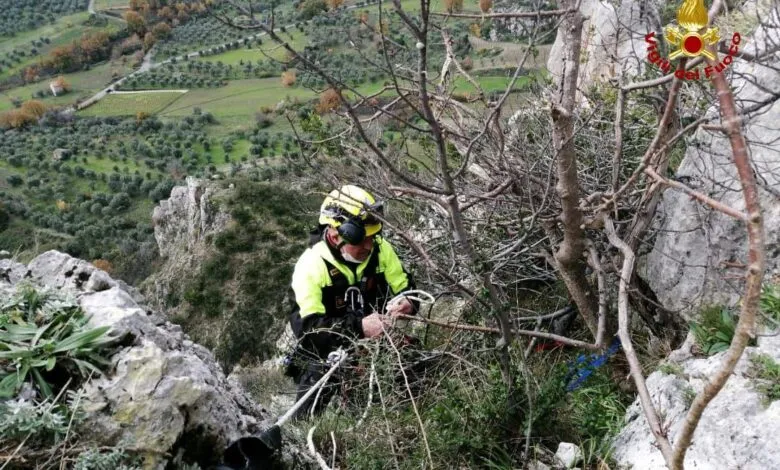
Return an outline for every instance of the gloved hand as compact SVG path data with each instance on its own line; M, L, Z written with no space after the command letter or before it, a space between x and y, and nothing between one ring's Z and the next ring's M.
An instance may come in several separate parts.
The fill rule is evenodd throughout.
M383 328L387 328L390 324L389 318L383 315L376 313L367 316L362 319L362 326L364 337L371 338L381 336Z

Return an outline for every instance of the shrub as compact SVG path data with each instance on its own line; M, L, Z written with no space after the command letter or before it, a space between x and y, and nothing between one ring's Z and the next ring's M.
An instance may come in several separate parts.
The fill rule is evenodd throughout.
M332 88L329 88L320 95L319 102L316 107L316 111L320 114L325 114L337 108L341 104L339 92Z
M296 74L295 70L289 70L282 73L281 78L282 83L285 87L289 87L293 86L296 82Z
M94 449L90 449L78 455L73 470L140 470L141 466L136 466L137 462L131 458L121 449L113 449L107 452Z
M67 407L55 406L46 402L37 404L21 399L0 402L0 440L19 441L25 440L32 443L43 444L58 440L67 433L69 418L69 411Z
M463 7L463 0L444 0L444 6L446 11L450 13L462 11Z

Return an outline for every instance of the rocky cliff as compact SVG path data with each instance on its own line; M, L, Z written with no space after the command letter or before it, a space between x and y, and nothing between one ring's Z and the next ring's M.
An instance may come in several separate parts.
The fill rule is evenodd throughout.
M625 0L618 2L608 2L596 0L584 0L581 4L581 11L584 17L582 46L580 69L580 90L587 90L592 84L609 82L614 79L619 80L640 74L645 68L647 51L644 36L651 31L662 31L660 7L664 4L656 1L645 1ZM555 77L563 76L563 50L565 46L562 41L562 36L558 35L550 53L548 61L548 71Z
M759 470L780 468L780 455L775 443L780 432L780 401L769 401L761 391L760 381L755 377L756 361L763 356L780 363L780 336L765 336L758 338L758 347L748 347L729 381L705 411L685 460L685 468L704 470L736 469ZM652 373L647 379L648 389L672 443L682 426L693 397L703 389L708 380L720 366L725 352L706 358L692 355L693 341L688 341L669 357L663 370ZM621 466L646 470L665 469L666 465L650 431L638 400L627 410L625 427L616 439L614 457Z
M193 270L199 266L213 251L210 238L225 229L230 219L229 214L220 210L214 202L214 197L222 192L215 183L191 177L187 177L185 186L173 187L169 198L160 202L154 209L152 216L155 237L163 262L159 270L140 287L151 304L157 308L169 310L169 314L175 314L175 307L171 299L180 296L179 291L183 288L181 280L189 278Z
M694 306L711 303L736 304L742 291L741 279L746 258L746 229L741 222L710 209L677 190L666 190L659 211L658 236L641 273L647 280L665 306L672 310L686 310ZM777 276L780 265L780 150L776 143L780 133L780 102L776 101L780 93L777 70L780 59L776 54L762 65L738 60L734 61L731 82L740 108L749 108L765 100L775 100L768 105L746 114L744 123L751 156L760 191L760 200L766 233L767 277ZM677 173L677 178L687 182L693 188L724 204L744 211L744 202L735 168L731 161L731 148L727 137L719 132L699 130L693 137ZM767 47L780 42L780 7L774 2L773 10L764 13L764 24L747 43L744 51L761 56ZM713 107L709 112L713 116L718 111Z
M26 266L8 259L0 261L0 297L8 299L21 284L30 283L41 288L54 289L75 297L79 305L90 318L89 322L92 327L109 326L119 345L110 358L110 367L104 376L95 377L82 386L81 408L86 415L77 432L96 446L129 448L144 458L144 467L163 469L173 456L187 462L197 462L204 468L219 461L226 446L237 438L258 432L268 426L269 413L253 401L237 382L228 380L208 349L190 340L180 327L167 321L144 304L144 299L136 291L86 262L56 251L42 253ZM299 468L306 463L292 448L281 458L285 468Z

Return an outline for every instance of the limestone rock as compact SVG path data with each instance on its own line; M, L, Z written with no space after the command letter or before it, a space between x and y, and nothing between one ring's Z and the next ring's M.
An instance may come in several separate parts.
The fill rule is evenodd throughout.
M564 468L569 469L573 467L582 460L583 456L581 449L576 444L564 442L560 442L555 455L556 459Z
M180 249L191 250L204 237L210 233L216 233L222 230L230 218L228 214L218 211L214 205L211 198L217 190L205 182L192 177L187 177L186 181L187 185L173 188L169 199L160 201L153 211L153 220L155 228L155 237L162 257L168 257L177 255Z
M76 432L96 445L133 447L144 456L144 468L165 468L167 456L182 453L186 461L196 461L204 468L217 463L227 445L235 439L259 432L269 424L270 415L264 408L255 403L237 382L228 380L209 350L189 340L180 327L165 321L143 307L121 284L90 264L56 251L49 251L36 258L27 266L7 260L0 261L0 280L0 298L12 295L20 281L25 280L45 288L55 289L72 294L90 319L90 326L111 326L111 334L121 340L115 353L110 357L111 367L104 376L94 377L83 386L81 403L87 416ZM293 463L283 468L306 468L301 453L293 449L279 458Z
M751 356L755 354L766 354L780 362L780 339L773 337L760 337L758 347L749 347L738 364L734 374L704 412L685 460L685 468L715 470L739 468L749 470L780 468L780 454L776 446L776 436L780 435L780 400L765 406L762 397L755 389L749 373ZM685 353L677 357L689 357L679 364L683 371L680 377L656 371L647 378L647 385L654 404L663 418L663 426L669 430L669 438L673 442L680 430L694 394L702 390L707 380L720 365L725 352L706 358L694 358ZM616 438L614 457L620 465L650 470L666 468L662 455L654 444L654 440L638 401L635 401L626 412L626 426Z
M230 215L220 209L214 201L223 191L214 183L190 177L186 179L187 185L173 188L169 199L160 201L153 211L154 234L163 263L158 271L144 282L140 287L150 305L169 316L177 313L176 309L186 285L182 281L190 278L193 271L213 251L209 238L224 230L230 220Z
M2 259L0 262L0 285L4 284L15 284L24 278L27 272L27 266L9 259Z
M586 89L592 84L618 78L639 75L646 65L646 46L643 36L652 31L661 32L659 9L660 2L654 1L622 0L618 2L608 2L596 0L582 0L580 10L585 18L582 36L580 70L580 89ZM563 50L565 46L560 32L551 50L548 62L548 69L553 77L560 77L563 73Z
M743 284L739 279L745 271L739 267L746 263L747 235L743 223L707 208L677 190L665 190L659 209L656 241L640 272L654 290L665 307L671 310L685 310L698 305L710 303L735 304L741 295ZM753 164L758 178L760 202L765 227L767 279L780 274L780 154L775 143L778 135L777 124L780 120L780 101L776 101L764 110L745 119L745 128ZM677 172L677 177L686 181L688 185L720 202L744 212L744 203L732 158L729 140L722 135L702 130L696 133ZM776 55L768 66L735 60L733 69L743 75L733 75L732 86L738 100L749 106L779 92L776 67L780 64L780 59ZM746 51L752 53L763 50L767 42L776 44L780 38L780 14L776 2L773 13L764 17L767 26L759 28L752 39L747 42ZM713 108L707 112L714 114L717 110Z

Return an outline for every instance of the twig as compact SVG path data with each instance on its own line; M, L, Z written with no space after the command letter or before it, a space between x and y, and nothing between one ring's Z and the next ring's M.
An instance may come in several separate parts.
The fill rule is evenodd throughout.
M709 197L702 193L698 192L679 182L665 178L657 174L653 169L648 167L643 171L648 175L657 181L663 184L680 190L703 203L715 209L739 220L744 221L748 221L748 216L737 210Z
M724 127L728 128L728 134L735 165L742 188L748 219L747 223L748 245L748 266L746 284L735 334L720 368L693 401L677 438L672 466L674 470L682 469L686 453L704 410L724 386L742 355L750 337L755 335L755 321L759 303L765 266L765 257L764 230L756 180L747 150L747 144L741 128L741 121L738 115L733 94L722 72L714 75L712 79L721 106L720 111ZM714 66L718 61L709 61Z
M430 448L429 446L424 424L419 413L414 396L410 386L400 353L395 345L386 328L383 326L382 330L389 344L396 354L398 360L400 371L404 379L405 385L408 392L413 409L419 424L422 436L430 466L433 470L434 465Z
M466 18L480 19L489 18L526 18L549 17L563 15L577 11L576 7L571 9L553 10L541 10L533 12L517 12L483 13L431 13L431 15L443 17Z
M19 445L14 451L7 459L0 469L1 470L5 469L8 464L10 463L25 444L29 438L33 435L33 431L27 434L27 435L22 441Z
M378 379L376 383L382 409L383 416L385 420L385 425L391 452L396 470L400 470L400 466L396 452L394 441L394 434L390 427L389 421L387 418L387 407L382 390L380 381Z
M643 372L632 343L629 331L628 304L628 285L633 273L635 257L633 252L627 244L618 237L611 219L605 215L604 225L607 235L611 244L618 248L622 253L624 258L619 285L618 310L618 333L623 351L629 363L631 376L635 383L642 407L647 421L667 464L671 462L673 451L672 447L661 426L658 415L653 405L645 380Z
M333 470L327 464L327 463L318 451L317 451L313 441L313 434L317 426L315 425L310 428L307 435L308 450L316 460L322 470Z
M411 316L397 313L396 317L429 324L442 327L467 331L472 331L485 333L502 334L501 330L497 328L485 327L473 325L455 324L451 324L423 318L416 316ZM514 335L521 335L553 340L572 346L593 350L600 349L597 345L549 333L540 332L538 331L514 329L510 331Z
M337 452L337 445L334 432L332 430L330 433L333 449L332 455L331 466L335 468L335 464Z

